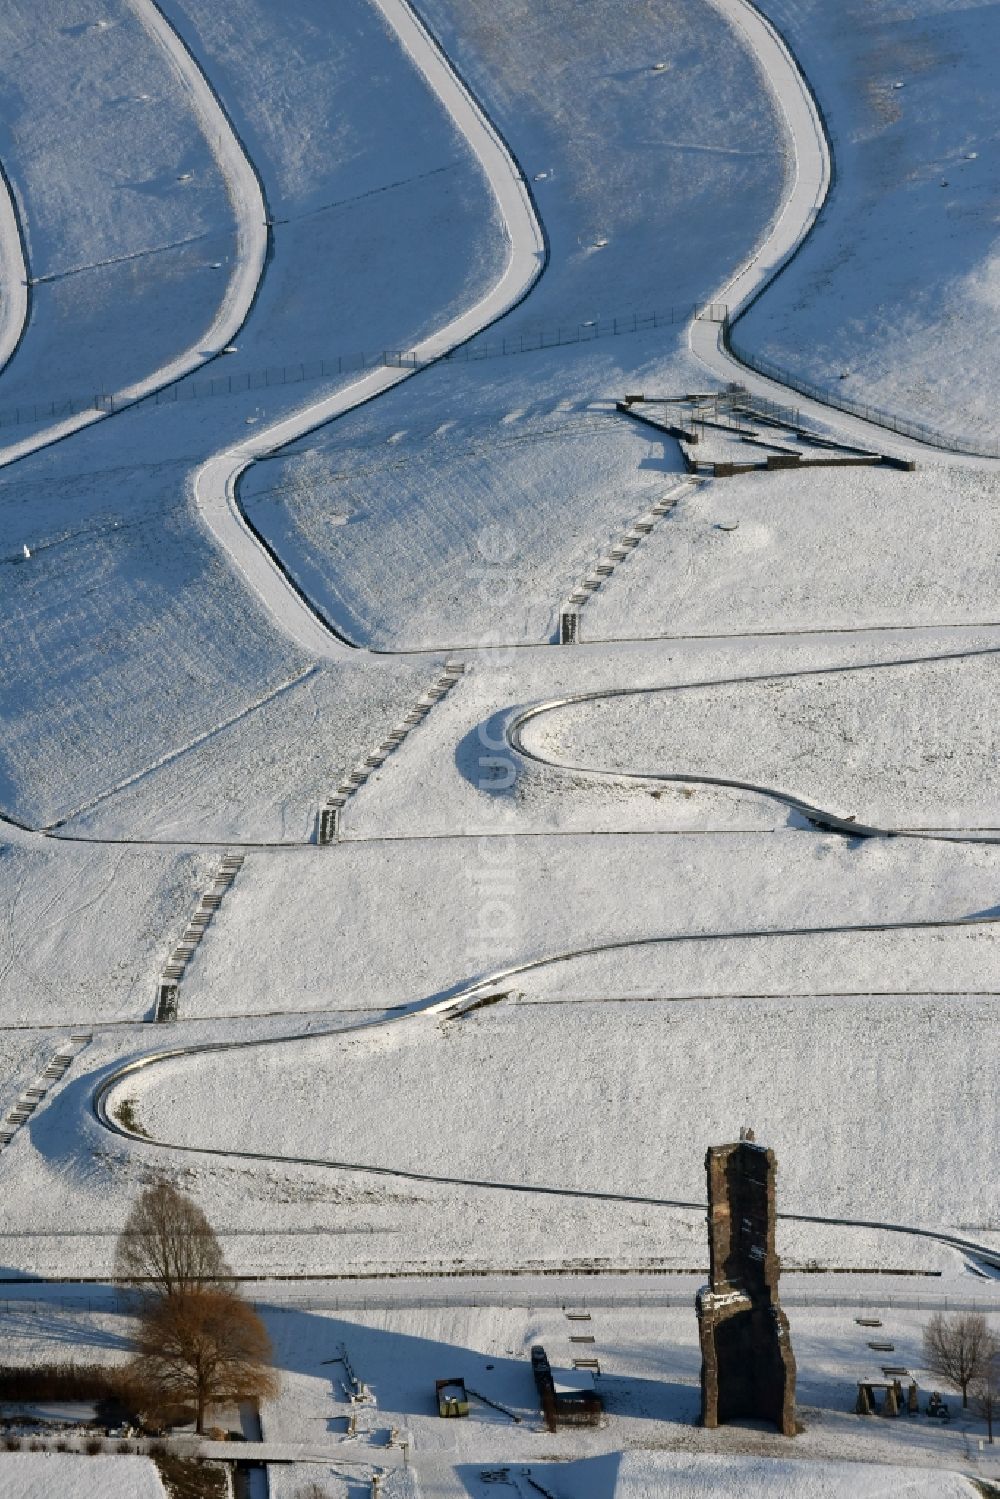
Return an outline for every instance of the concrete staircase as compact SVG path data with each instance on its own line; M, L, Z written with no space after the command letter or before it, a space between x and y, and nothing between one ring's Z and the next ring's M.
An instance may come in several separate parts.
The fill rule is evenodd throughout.
M245 855L237 852L228 852L221 861L211 883L203 893L181 937L162 970L158 982L155 1018L158 1023L177 1019L180 984L185 972L207 929L243 865Z
M8 1144L17 1132L35 1113L50 1091L63 1077L76 1057L92 1039L91 1034L74 1034L58 1050L32 1085L24 1089L13 1108L0 1126L0 1151Z
M609 549L607 553L594 564L590 571L570 594L560 608L559 644L576 644L580 638L580 613L585 604L612 574L621 561L625 559L654 528L658 521L673 509L684 494L689 492L701 481L686 477L667 492L646 511L640 515Z
M450 659L442 672L380 744L344 776L334 792L319 810L316 831L316 844L326 845L336 842L339 836L342 810L347 803L367 781L370 775L394 753L417 726L422 723L433 706L446 696L465 672L465 662Z

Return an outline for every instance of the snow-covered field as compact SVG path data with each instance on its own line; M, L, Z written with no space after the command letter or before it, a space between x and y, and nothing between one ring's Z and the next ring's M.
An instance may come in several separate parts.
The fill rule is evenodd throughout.
M110 794L64 825L67 836L218 842L225 840L305 844L314 836L317 809L338 783L342 773L378 745L436 676L432 664L390 660L371 665L352 662L309 670L290 686L115 793Z
M874 840L856 843L836 836L641 834L495 839L418 839L250 854L219 916L207 931L184 982L186 1013L205 1015L231 1011L234 988L247 1014L271 1012L279 994L289 1010L377 1010L456 992L465 982L520 965L613 942L632 943L663 937L709 936L704 956L687 969L727 993L739 992L737 947L713 939L735 933L787 933L878 925L966 921L993 913L999 853L992 846ZM941 929L963 978L975 977L957 955L969 941L968 927ZM803 939L771 946L771 961L797 972ZM990 965L995 926L975 927L975 963ZM630 953L622 953L617 972L627 978ZM850 982L856 984L864 969L850 962ZM890 940L880 950L887 955L900 949ZM661 965L675 962L672 943Z
M990 709L996 698L1000 660L991 653L917 659L910 663L842 670L607 697L559 707L528 722L522 737L525 748L549 763L612 773L709 776L746 782L794 795L816 806L879 828L950 828L976 831L1000 828L994 773L999 747Z
M735 1138L745 1115L779 1154L781 1206L788 1212L925 1225L1000 1227L1000 1204L995 1191L1000 1155L987 1137L973 1153L965 1147L991 1109L1000 1057L993 996L959 1001L896 994L878 998L743 999L661 1006L646 1001L500 1005L437 1025L424 1021L378 1031L170 1061L125 1084L143 1129L164 1142L293 1157L320 1157L440 1176L699 1201L704 1188L704 1151L715 1140ZM931 1074L918 1065L943 1031L948 1039ZM578 1255L586 1251L586 1204L580 1204L580 1234L565 1247ZM470 1096L492 1099L488 1114L469 1109ZM803 1072L813 1079L807 1099L800 1092ZM954 1101L942 1117L941 1095ZM334 1126L317 1133L318 1118ZM891 1139L891 1170L883 1151Z
M704 487L684 498L588 602L582 614L582 636L587 640L881 628L989 622L996 618L995 552L988 540L1000 501L995 476L934 461L913 474L870 468L745 475ZM913 544L920 534L934 538L925 549Z
M4 542L0 622L9 655L0 693L5 752L0 772L0 807L32 824L66 817L252 708L302 674L309 663L269 624L196 521L188 489L191 471L217 447L316 394L316 387L277 383L265 390L139 407L7 471L0 486ZM239 128L256 129L254 148L267 193L275 183L277 215L306 214L295 252L276 254L224 378L235 382L266 367L295 376L294 361L395 342L410 343L491 281L503 243L478 169L454 128L364 0L353 0L354 24L348 33L332 32L311 0L302 0L275 19L250 5L254 25L269 33L282 57L294 45L321 87L305 88L294 116L283 116L276 97L250 87L245 73L234 80ZM238 22L213 26L210 7L202 7L209 33L202 62L252 66ZM400 146L409 143L409 177L420 179L416 217L394 204ZM312 55L309 27L327 49ZM368 310L375 306L386 319L379 327ZM294 82L272 79L277 95Z
M212 869L211 859L177 850L122 846L59 845L39 838L0 848L0 882L4 919L0 935L0 1014L3 1024L86 1028L102 1021L147 1019L154 1009L157 973L179 936Z
M0 1454L0 1490L7 1499L48 1499L57 1493L64 1499L163 1499L165 1492L155 1465L145 1457L88 1456L54 1453L4 1453Z
M270 1492L291 1499L311 1481L356 1499L385 1466L384 1499L490 1499L483 1471L530 1472L557 1499L700 1495L972 1499L966 1475L998 1476L978 1419L866 1421L852 1414L857 1378L879 1362L855 1316L872 1307L923 1390L922 1326L944 1299L995 1308L1000 851L992 841L863 838L819 828L768 789L881 828L991 833L997 828L995 469L967 458L921 454L918 472L856 468L756 474L692 485L581 610L582 645L557 647L560 606L633 521L676 484L684 464L674 440L615 411L617 398L693 393L739 373L714 351L717 312L689 330L688 311L801 235L821 150L788 104L795 68L772 42L768 62L739 3L418 0L440 53L396 0L167 0L25 6L0 17L1 156L24 223L33 316L0 386L0 408L174 373L235 343L202 374L3 469L0 484L0 983L0 1112L73 1034L92 1038L0 1155L3 1276L101 1281L136 1193L161 1174L200 1201L273 1330L284 1390L263 1413L265 1439L287 1447ZM801 59L828 114L838 170L830 199L800 254L738 327L737 336L802 373L952 431L995 432L996 359L981 326L995 297L989 167L992 6L763 0ZM699 1428L695 1287L705 1270L704 1151L750 1123L778 1155L781 1251L805 1431L793 1443L753 1427ZM130 1327L98 1284L88 1313L8 1285L0 1322L0 1358L126 1357ZM609 1419L599 1431L542 1433L526 1353L539 1339L566 1364L587 1288ZM148 1464L4 1453L0 1494L21 1498L160 1493ZM159 975L227 846L247 857L183 976L174 1023L152 1026ZM411 711L455 651L468 669L384 763L358 772L333 845L316 843L317 810ZM356 379L339 357L445 346L470 333L481 357ZM478 1404L468 1423L436 1418L433 1379L459 1373L524 1419ZM343 1343L376 1396L350 1439L335 1359ZM0 357L16 336L18 297L0 285ZM0 277L17 277L10 215L0 215ZM105 1101L101 1084L157 1049L173 1055L119 1079ZM446 1009L474 983L491 1002L460 1015ZM523 710L580 693L603 694L523 721ZM57 415L1 436L55 437ZM362 649L331 639L310 606Z

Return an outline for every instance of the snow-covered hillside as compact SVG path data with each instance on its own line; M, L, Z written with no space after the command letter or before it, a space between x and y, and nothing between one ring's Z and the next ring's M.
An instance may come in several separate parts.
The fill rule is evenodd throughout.
M382 1499L490 1499L494 1480L568 1499L716 1494L972 1496L967 1480L1000 1480L978 1408L927 1421L923 1329L932 1310L998 1310L998 906L996 465L848 418L742 369L726 349L722 302L760 296L735 335L803 375L955 431L990 431L998 376L978 326L992 294L988 71L994 7L943 0L822 7L809 0L604 1L204 0L17 1L0 19L0 363L26 330L0 381L0 1118L19 1108L0 1154L3 1254L0 1362L127 1358L134 1310L108 1283L126 1216L151 1181L173 1181L202 1205L273 1336L283 1388L261 1411L264 1445L220 1449L226 1461L266 1460L275 1499L299 1499L310 1482L361 1499L383 1473ZM778 1155L777 1243L798 1371L796 1440L752 1426L698 1427L700 1354L693 1298L707 1267L704 1152L751 1127ZM148 1464L21 1451L0 1460L0 1494L35 1499L47 1487L160 1492ZM538 1341L606 1398L601 1427L544 1431L528 1355ZM857 1383L888 1355L919 1384L921 1413L892 1422L856 1416ZM79 383L148 390L148 399L100 403L76 429L33 406ZM468 1421L438 1420L433 1381L461 1373L475 1393ZM837 158L832 195L817 110L798 63L820 94ZM374 1398L350 1399L349 1364Z
M436 2L423 10L504 131L532 187L550 244L547 270L527 300L487 335L494 348L540 333L588 338L595 320L610 328L616 315L677 311L678 323L568 349L438 368L249 475L240 490L249 514L340 628L364 643L386 648L550 639L559 601L604 544L660 494L678 468L676 454L625 425L610 409L624 390L697 379L679 350L690 305L707 297L736 267L775 211L785 166L773 108L742 42L708 3L655 12L636 6L542 7L526 22L524 8L509 3L480 11ZM539 58L559 58L557 67L538 67Z
M218 121L202 120L195 97L157 30L155 9L147 0L62 3L16 1L5 12L0 90L6 127L4 164L19 203L31 289L30 317L20 348L0 380L0 418L31 417L34 406L73 397L83 400L132 385L206 337L236 271L238 244L227 152ZM4 447L39 429L40 421L11 427L4 422L0 435Z
M310 663L275 631L205 535L193 512L189 477L213 450L303 402L303 386L279 383L264 391L193 399L191 386L177 386L178 401L127 411L0 475L4 546L0 620L9 649L0 690L0 721L6 726L0 807L34 825L65 817L248 712L299 679ZM286 119L268 93L248 86L245 75L232 80L235 118L253 137L265 190L295 222L275 226L276 254L225 378L232 380L317 353L351 353L370 339L408 343L475 295L492 276L503 248L486 186L456 130L364 0L354 0L355 24L347 34L316 27L316 7L307 0L277 17L254 10L254 24L286 58L294 37L310 58L296 119ZM250 63L238 49L243 32L208 25L204 65ZM392 190L403 140L418 188ZM307 35L321 36L327 52L308 50ZM369 107L379 128L357 124ZM414 194L412 214L397 200ZM122 338L134 345L134 320Z
M844 398L867 403L954 437L995 443L1000 439L996 411L997 351L992 333L1000 292L993 157L1000 113L992 63L1000 42L1000 21L994 4L931 0L905 7L869 0L848 0L834 7L817 0L763 0L761 7L781 28L797 54L825 112L837 166L836 181L819 225L797 259L735 329L735 343Z

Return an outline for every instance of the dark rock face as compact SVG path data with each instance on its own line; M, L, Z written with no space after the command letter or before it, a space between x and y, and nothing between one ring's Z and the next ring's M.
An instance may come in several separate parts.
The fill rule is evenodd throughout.
M796 1370L787 1320L778 1300L779 1260L775 1250L775 1188L776 1166L774 1152L756 1144L751 1135L737 1143L710 1148L707 1153L710 1284L699 1291L696 1302L702 1355L702 1423L709 1428L741 1417L772 1421L785 1436L795 1435L794 1403Z

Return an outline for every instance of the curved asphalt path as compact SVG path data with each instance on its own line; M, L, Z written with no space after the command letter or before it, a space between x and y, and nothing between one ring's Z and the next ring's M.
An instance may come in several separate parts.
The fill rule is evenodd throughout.
M251 463L391 388L413 374L415 369L378 367L345 388L212 457L197 474L194 493L203 518L232 563L281 628L304 649L321 658L342 657L361 649L334 630L297 586L242 513L237 490L239 478ZM407 0L374 0L416 67L445 106L481 164L496 197L510 240L511 254L502 278L480 302L409 352L416 365L430 363L477 333L522 299L544 266L544 235L525 182L507 146ZM833 167L822 117L804 75L777 29L747 0L711 0L752 49L774 93L793 145L794 165L791 188L763 243L712 300L728 304L731 318L744 310L780 273L813 228L829 190ZM696 318L689 327L689 344L696 357L723 382L734 378L769 399L788 402L788 389L749 370L726 347L723 325ZM864 445L885 444L885 430L874 424L833 412L837 426ZM796 396L797 406L823 422L829 422L833 408ZM925 454L936 450L893 433L892 446Z
M349 656L359 649L335 633L314 609L246 520L237 498L238 479L250 464L390 389L414 375L415 367L435 361L482 330L521 300L544 268L545 240L525 181L506 144L406 0L374 0L407 56L442 103L480 163L493 192L509 238L509 255L501 277L479 301L407 352L408 367L375 367L347 386L216 454L198 471L194 486L195 498L204 521L246 583L257 596L280 628L305 650L320 658Z
M822 114L804 73L788 44L773 23L749 0L709 0L743 36L765 74L792 147L792 180L790 190L765 239L744 266L707 301L727 304L732 325L780 275L814 228L833 181L832 153ZM690 324L687 343L698 360L722 382L736 381L757 395L786 406L790 398L801 413L826 425L832 424L849 439L864 447L886 448L914 458L946 453L951 460L988 466L998 461L952 446L946 434L926 443L841 410L832 399L829 404L760 374L742 361L728 343L724 324L697 318Z
M479 304L411 352L422 362L439 357L516 302L539 273L545 247L528 191L509 152L405 0L375 0L405 48L449 110L483 164L509 228L513 250L503 278ZM213 458L199 473L195 489L204 518L249 583L292 637L319 655L340 655L349 648L336 640L253 535L240 514L235 493L236 479L249 462L406 378L413 371L379 369L346 389ZM777 33L746 0L714 0L744 32L776 91L797 151L793 188L766 241L720 297L742 306L777 274L813 225L828 187L830 163L821 121L804 78ZM111 1116L112 1094L123 1081L166 1060L212 1050L319 1039L312 1031L265 1041L234 1041L158 1050L113 1069L96 1088L92 1106L103 1127L144 1145L226 1157L285 1162L500 1191L638 1203L703 1211L705 1204L562 1187L441 1176L367 1164L173 1145L129 1132ZM630 942L559 954L509 969L391 1019L344 1029L362 1029L456 1008L516 974L593 951L645 944ZM785 1213L787 1219L929 1237L995 1263L998 1257L991 1249L943 1231L908 1225ZM694 322L690 345L704 363L726 378L736 366L711 324ZM780 792L749 786L798 809L811 820L854 836L890 836L889 830L857 826ZM537 706L516 717L510 727L509 743L524 755L520 732L531 719L570 702L611 695L596 692ZM762 929L754 932L704 933L645 939L651 943L811 934L808 930L786 931ZM967 920L877 924L811 930L849 931L952 927L990 922L996 917ZM750 388L767 388L773 384L754 376ZM872 424L855 422L871 441ZM825 420L829 409L815 404Z
M13 188L5 170L0 163L0 371L4 368L18 348L28 320L30 311L30 291L27 252L19 210Z

